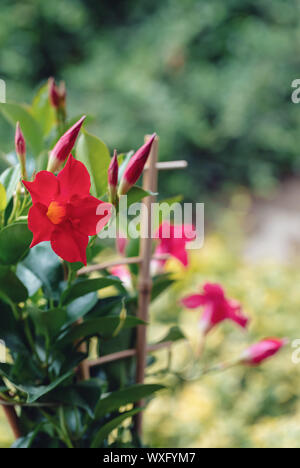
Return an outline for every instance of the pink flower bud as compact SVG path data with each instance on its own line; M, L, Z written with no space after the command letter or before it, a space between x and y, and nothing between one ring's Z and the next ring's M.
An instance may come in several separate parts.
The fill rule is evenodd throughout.
M114 154L114 155L111 161L108 171L108 186L110 199L111 203L115 203L117 196L118 176L119 168L117 155L117 151L115 149Z
M58 171L63 163L69 156L73 148L75 143L84 120L85 120L86 116L83 116L80 120L67 131L59 140L56 144L54 148L50 153L49 161L47 170L54 173Z
M63 108L65 108L66 102L66 90L65 83L61 82L59 86L57 86L53 77L50 77L48 81L48 87L50 104L56 109Z
M156 137L155 132L150 138L134 155L131 159L125 171L121 181L119 191L119 195L125 195L135 184L137 182L143 171L146 163L150 154L153 142Z
M26 143L22 132L20 126L19 122L17 122L15 136L15 149L21 165L22 178L26 180L27 179L26 166Z
M241 363L248 365L259 365L260 363L276 354L283 346L287 344L287 339L268 338L261 341L251 346L242 353L241 358Z

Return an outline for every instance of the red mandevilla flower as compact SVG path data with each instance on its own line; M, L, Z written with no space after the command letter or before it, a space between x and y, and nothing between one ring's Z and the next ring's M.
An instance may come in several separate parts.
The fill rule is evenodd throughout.
M37 174L34 182L22 182L31 194L33 205L28 214L28 226L34 235L31 247L45 241L50 241L53 251L63 259L69 262L81 262L86 264L86 250L90 236L96 235L108 222L111 205L98 200L90 195L91 182L89 173L83 164L75 159L70 155L67 164L57 177L48 171L42 171Z
M140 177L144 169L146 163L150 154L153 143L156 137L155 132L146 143L134 154L126 168L120 183L119 192L119 196L127 194L129 190L133 187Z
M155 234L155 238L161 240L155 250L155 256L162 256L167 254L177 259L184 267L188 267L189 263L188 255L186 247L187 243L195 240L196 235L194 226L190 225L172 225L168 222L163 222ZM157 274L162 272L167 261L167 259L156 259L151 262L151 269L153 274Z
M54 148L50 153L50 156L47 169L50 172L57 172L61 167L63 163L69 156L73 148L81 128L86 116L84 116L76 123L59 139Z
M204 334L206 334L215 326L219 323L227 319L235 322L239 325L244 328L247 326L249 319L243 315L241 306L238 302L226 298L223 288L217 284L205 283L203 290L204 290L203 294L198 294L186 297L182 300L182 304L187 308L192 309L204 307L204 312L200 321L200 327Z
M268 338L251 346L242 353L241 360L242 363L248 365L258 365L267 359L278 353L281 348L287 343L286 339Z

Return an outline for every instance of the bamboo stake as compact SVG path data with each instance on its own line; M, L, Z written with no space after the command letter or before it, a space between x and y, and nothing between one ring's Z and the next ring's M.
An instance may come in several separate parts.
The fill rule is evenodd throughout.
M171 170L175 170L186 169L188 166L188 162L184 160L179 160L181 161L172 161L158 162L156 165L156 169L159 171ZM144 170L148 170L147 166Z
M6 417L9 423L15 438L17 439L21 437L22 435L21 430L19 424L19 420L14 407L12 406L6 406L3 403L2 407L4 411ZM4 402L6 401L1 398L0 399L0 405L2 400Z
M152 257L152 226L151 207L155 200L155 196L149 196L144 201L141 216L141 233L140 254L142 261L140 268L138 287L139 296L138 309L138 317L148 323L149 307L151 298L152 282L150 271L150 264ZM144 190L156 193L158 182L158 174L156 165L158 160L158 137L156 137L153 143L147 169L144 174L143 187ZM137 356L136 382L140 384L144 382L146 362L146 325L141 325L137 327L137 342L136 346ZM136 415L135 421L136 429L139 435L141 435L142 429L142 414L141 412ZM143 404L142 400L136 404L140 408ZM145 141L149 138L147 135Z
M91 360L87 361L87 366L90 368L103 364L135 356L137 353L137 349L127 349L129 350L125 350L118 352L109 354L105 356ZM173 343L172 341L167 341L169 342L157 343L159 344L150 345L147 347L146 352L149 353L162 349L166 348L170 348Z
M86 267L84 267L77 272L78 277L79 276L106 269L109 269L116 266L125 265L138 264L142 263L142 257L131 257L127 258L121 258L116 260L104 262L100 264L97 264ZM153 254L152 259L157 260L167 260L171 257L170 256L169 254L161 254L159 255L154 255Z
M140 257L133 257L129 258L122 258L112 261L103 262L102 264L98 264L89 266L88 267L84 267L77 272L77 275L80 276L86 274L92 273L93 272L111 268L115 266L123 265L138 264L142 262L142 258Z

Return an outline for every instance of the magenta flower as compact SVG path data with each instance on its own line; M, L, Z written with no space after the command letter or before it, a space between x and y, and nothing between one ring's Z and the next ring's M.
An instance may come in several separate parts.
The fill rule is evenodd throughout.
M247 365L258 365L267 359L278 353L281 348L287 343L287 339L267 338L251 346L243 352L241 358L241 362Z
M69 156L74 146L79 133L86 116L84 116L74 125L59 139L54 148L50 154L47 171L54 173L58 171L61 167L64 162Z
M169 255L177 259L184 267L188 267L189 263L188 255L186 247L187 243L195 240L196 235L194 226L190 225L172 225L167 222L163 222L155 234L155 238L159 239L159 243L155 251L155 255L159 257L160 256ZM157 274L162 272L167 261L168 260L163 258L161 259L156 259L152 261L151 269L153 274Z
M239 303L233 300L226 298L223 288L218 284L206 283L203 288L203 294L197 294L186 297L182 300L182 304L189 309L195 309L200 307L204 307L204 312L200 320L200 327L204 334L206 334L215 326L219 323L225 320L230 320L235 322L242 327L245 328L248 323L248 318L243 315L242 309Z
M115 266L110 269L110 273L114 276L118 277L122 282L127 289L131 289L132 285L132 280L130 272L128 268L124 265L119 265Z

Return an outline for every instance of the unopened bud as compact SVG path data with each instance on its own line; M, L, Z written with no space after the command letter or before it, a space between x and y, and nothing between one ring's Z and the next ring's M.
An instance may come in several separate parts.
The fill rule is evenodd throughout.
M50 153L50 155L47 170L54 173L58 171L62 165L64 161L68 158L74 146L79 133L83 123L86 117L84 115L80 120L65 133L58 141L54 148Z
M127 194L130 189L134 186L140 177L143 171L150 154L153 143L156 137L155 132L146 143L134 154L125 170L124 174L120 183L119 196Z
M25 139L21 130L19 122L17 122L15 136L15 147L16 153L20 162L22 178L27 181L26 160L26 144Z

